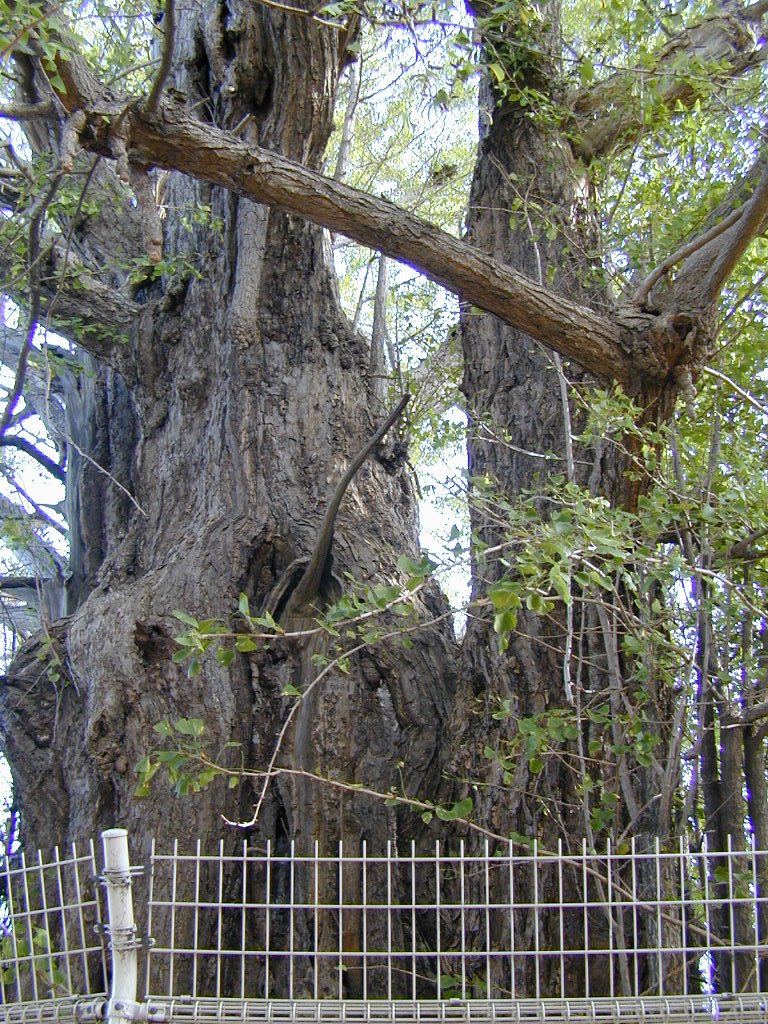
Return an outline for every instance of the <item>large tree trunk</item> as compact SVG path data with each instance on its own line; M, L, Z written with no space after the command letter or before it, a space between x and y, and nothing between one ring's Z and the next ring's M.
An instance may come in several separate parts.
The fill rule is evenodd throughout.
M507 650L502 654L493 627L493 608L482 608L470 617L463 649L450 748L457 753L450 766L457 779L483 779L473 796L476 818L498 835L515 833L550 850L579 851L584 838L602 848L606 835L592 834L590 812L601 792L617 794L615 819L606 834L617 839L626 829L646 844L669 833L672 823L658 821L656 795L662 791L670 741L670 693L650 691L647 714L658 728L655 766L643 770L627 756L612 752L624 740L618 720L632 705L630 667L624 662L613 622L582 602L576 586L571 620L562 605L544 617L522 607ZM571 481L617 505L631 506L636 499L635 484L625 479L626 457L617 446L577 444L585 416L573 398L572 383L585 392L597 383L576 366L561 361L532 338L474 309L463 314L461 328L464 359L463 387L469 413L470 514L474 534L483 543L473 563L473 597L479 599L503 576L515 577L515 549L507 545L503 506L527 493L541 495L540 515L546 517L551 506L544 496L554 480ZM518 53L522 71L510 72L511 96L485 86L479 149L468 214L469 240L498 260L598 311L609 305L596 258L598 250L586 172L576 164L567 137L520 99L528 89L556 91L557 65L523 47ZM526 757L520 741L520 719L532 720L545 729L551 712L577 724L580 740L563 741L555 732L541 749L537 764ZM560 948L559 921L523 912L517 914L516 933L549 948ZM574 958L562 980L556 963L551 978L540 978L546 994L558 995L563 983L570 995L586 994L583 962ZM625 990L629 978L617 959L615 981L591 974L589 995ZM554 873L545 899L578 901L583 882L578 876L567 879L563 896ZM515 966L517 995L533 995L536 966L530 961ZM537 46L558 45L559 4L548 4L549 34ZM593 947L606 932L607 921L601 913L589 923ZM586 716L608 702L614 729ZM576 913L565 923L572 942L584 929ZM588 773L595 785L595 797L583 786ZM594 899L605 898L594 879ZM653 991L653 979L645 973L646 990ZM498 37L493 39L496 54L502 52ZM616 662L626 671L617 677Z
M13 768L25 839L31 847L90 836L107 826L125 825L138 845L154 834L178 836L183 845L224 835L230 844L243 837L222 819L249 820L259 785L229 790L222 779L195 796L173 798L159 779L150 799L137 800L135 764L157 739L152 727L163 718L202 718L213 754L233 740L241 746L234 761L264 769L293 700L281 692L286 683L306 685L315 669L299 643L237 656L227 668L208 658L192 680L171 659L177 626L170 613L177 608L200 617L233 614L242 591L259 610L292 559L310 554L332 486L387 412L367 376L370 344L352 329L340 309L326 234L312 224L173 173L163 180L164 258L181 268L136 290L145 310L136 336L118 356L118 369L95 373L96 397L74 440L114 478L100 476L89 461L71 474L77 607L55 631L71 682L53 693L32 645L14 666L2 697L2 738ZM183 6L179 16L175 81L214 125L232 127L250 115L245 135L311 167L318 167L329 133L339 57L335 31L250 3L197 3ZM353 659L350 674L331 673L300 706L276 763L386 790L398 783L400 761L412 796L431 792L438 781L443 728L455 682L451 630L443 623L415 635L412 649L385 640ZM386 440L356 475L337 519L334 574L349 571L365 582L392 582L398 554L418 555L416 504L406 468ZM289 836L300 843L367 840L378 849L397 831L392 808L301 780L273 782L251 837ZM416 601L425 620L443 610L436 596ZM106 433L96 412L108 405L119 412Z

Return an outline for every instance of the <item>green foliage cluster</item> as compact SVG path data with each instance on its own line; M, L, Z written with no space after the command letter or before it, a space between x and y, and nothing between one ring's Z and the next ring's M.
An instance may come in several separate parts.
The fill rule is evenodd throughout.
M22 983L25 969L29 970L34 976L36 986L48 992L54 997L66 994L66 976L56 965L55 958L56 954L52 951L50 937L47 930L36 925L29 924L27 937L14 933L3 935L0 941L0 975L5 986L13 986L17 981Z

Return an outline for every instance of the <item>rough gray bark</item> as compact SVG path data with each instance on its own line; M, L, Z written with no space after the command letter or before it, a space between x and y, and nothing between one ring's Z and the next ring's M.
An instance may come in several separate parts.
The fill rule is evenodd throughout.
M0 710L3 743L13 767L26 842L31 846L92 835L108 825L126 825L139 846L160 830L186 843L224 835L230 844L243 838L220 819L250 819L255 789L227 790L222 780L195 797L174 799L159 781L151 800L136 800L134 765L154 742L153 725L163 718L200 717L206 722L213 752L236 740L247 766L266 766L291 700L281 695L283 685L309 682L307 649L277 643L268 651L238 656L227 669L208 659L194 680L171 662L177 629L170 611L179 607L199 617L232 613L243 590L258 609L290 561L311 552L332 487L388 409L375 400L368 379L369 343L353 331L340 309L324 231L302 219L247 202L226 189L172 172L165 182L164 252L189 258L196 272L146 283L132 297L140 313L110 356L112 370L97 363L67 400L74 454L70 459L69 503L74 539L71 615L53 630L71 681L54 689L36 657L41 640L31 641L12 667ZM252 4L186 6L180 14L173 85L199 104L202 131L214 134L252 115L245 133L251 142L317 168L330 128L338 56L333 32ZM377 644L353 661L350 675L331 674L300 709L277 762L385 789L398 783L400 761L412 794L428 794L437 786L442 732L454 683L453 640L443 621L417 635L408 652L396 640ZM335 569L369 582L395 580L398 554L418 555L415 499L406 469L384 444L355 476L337 517L334 546ZM378 849L399 830L394 812L381 802L351 798L301 780L273 783L252 836L255 843L271 836L356 844L364 837ZM426 621L446 610L430 591L416 601ZM222 227L192 223L185 215L206 205ZM103 243L100 226L81 246L90 256Z
M128 296L120 274L103 273L111 232L101 219L78 227L76 252L86 271L79 290L59 285L64 249L55 242L41 288L44 309L58 292L58 316L85 315L89 331L77 339L95 360L92 379L67 398L71 445L69 509L75 533L70 615L48 631L71 682L54 687L37 657L41 637L22 650L0 695L0 729L14 769L26 837L31 846L92 835L107 825L126 824L140 846L159 829L181 840L241 839L219 817L248 820L257 791L215 783L201 795L177 800L159 782L151 801L136 800L134 764L153 744L152 726L162 718L197 717L207 723L212 751L236 740L247 766L266 767L290 706L283 687L309 684L324 644L314 639L239 656L225 669L210 658L191 681L172 661L175 607L200 617L230 614L243 590L254 609L264 606L287 566L311 553L332 488L385 413L370 374L371 348L340 313L323 225L408 262L457 292L463 301L464 390L472 418L470 471L496 479L508 498L541 482L553 466L626 506L637 498L616 453L604 446L582 451L571 472L561 368L542 344L584 365L563 367L570 379L598 375L624 382L662 418L707 353L713 297L653 289L636 302L612 308L590 256L594 246L587 181L579 179L569 138L508 100L489 99L472 196L468 242L452 238L387 203L320 176L340 56L336 34L313 21L240 0L222 4L200 0L179 11L171 92L146 106L115 99L76 58L60 64L68 121L56 123L49 88L32 66L21 117L43 113L38 149L74 142L114 163L145 196L134 209L112 172L93 180L117 202L113 228L133 253L142 235L154 245L158 210L142 210L152 167L162 208L165 257L188 263L186 270L146 280ZM564 705L564 620L521 615L519 637L499 656L487 617L473 618L465 642L457 689L455 653L440 598L428 589L417 599L424 626L407 652L396 642L380 642L354 659L351 674L332 673L300 704L277 763L386 790L404 779L409 797L437 794L446 751L456 779L487 779L477 796L476 819L495 832L574 842L584 831L573 750L557 751L536 774L521 760L510 784L488 770L482 747L514 735L515 719ZM364 581L392 581L398 553L418 554L414 497L402 460L392 448L361 466L339 511L334 548L337 567ZM419 819L363 797L287 775L273 783L248 839L353 844L424 834ZM713 249L695 248L697 274L732 263L764 218L765 189ZM647 837L666 834L670 824L645 813L661 783L655 772L634 772L620 822ZM611 623L598 616L583 622L591 686L611 692ZM661 753L669 724L665 693L653 694ZM501 567L475 559L475 595ZM537 199L511 230L510 215L519 192ZM473 525L491 543L504 536L477 510ZM538 89L556 77L545 57L531 72ZM504 724L493 719L494 699L509 699L513 714ZM489 444L486 429L509 435L510 444Z
M455 753L448 770L457 779L484 779L473 795L476 818L498 834L518 833L553 851L561 839L566 850L579 848L583 836L590 836L589 799L580 789L586 762L578 754L591 740L603 743L601 769L589 758L590 769L622 794L613 837L629 826L642 843L669 832L672 823L657 821L655 795L660 792L670 737L670 694L652 693L648 713L658 719L658 764L642 772L633 764L612 763L608 745L614 737L584 717L585 709L609 701L614 715L624 709L613 659L618 643L609 619L577 604L572 624L562 610L543 617L522 609L507 651L500 655L491 611L480 610L469 618L448 745ZM470 418L468 445L470 478L493 480L503 500L513 501L525 491L542 493L553 476L573 480L619 505L632 506L637 492L624 478L626 462L616 448L600 444L590 449L572 439L583 427L583 414L564 397L562 373L572 383L587 387L595 381L572 361L562 364L534 338L490 316L466 312L460 324L464 363L463 389ZM481 117L481 138L468 215L468 241L526 277L544 281L567 300L588 305L604 316L610 304L595 256L597 237L590 207L588 179L559 131L536 120L527 107L493 94L485 87L486 116ZM519 752L509 776L484 754L487 747L500 751L518 736L519 721L562 709L579 716L580 742L552 742L537 772ZM503 519L470 493L472 531L492 550L506 540ZM514 572L514 550L506 549L503 559L476 554L473 566L473 596L482 597L488 584ZM516 916L516 931L558 949L559 934L522 911ZM556 66L543 57L519 87L557 82ZM531 965L516 966L518 993L534 993ZM566 967L572 985L578 991L581 966L575 961ZM559 11L557 2L546 6L556 41ZM606 921L596 918L589 926L595 944ZM558 976L542 980L543 990L558 993ZM565 892L579 892L582 880L565 878ZM512 712L499 722L497 712L505 700ZM557 881L553 876L550 897L558 901ZM600 981L593 976L591 994L599 994ZM568 933L577 934L581 924L573 920ZM653 989L652 969L645 981Z

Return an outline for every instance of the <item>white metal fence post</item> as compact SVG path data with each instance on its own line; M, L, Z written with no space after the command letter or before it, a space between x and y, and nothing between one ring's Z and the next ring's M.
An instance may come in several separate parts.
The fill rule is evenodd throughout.
M104 860L103 879L107 888L108 910L108 922L107 927L112 958L112 973L110 997L107 1010L107 1024L120 1024L135 1019L138 966L136 931L133 906L127 830L115 827L102 833Z

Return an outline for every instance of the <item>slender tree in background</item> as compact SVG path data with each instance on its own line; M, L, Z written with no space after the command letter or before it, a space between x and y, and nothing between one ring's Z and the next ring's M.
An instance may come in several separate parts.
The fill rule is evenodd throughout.
M766 4L531 3L471 4L469 14L429 7L195 2L161 10L90 11L23 3L4 6L3 265L7 391L1 438L65 484L66 559L45 535L61 521L41 506L4 499L7 541L18 560L3 592L17 596L19 647L0 692L2 732L27 843L71 840L122 823L141 841L155 833L240 842L220 818L250 823L249 837L351 842L430 837L429 825L408 809L308 779L311 774L448 806L473 794L473 821L494 833L574 846L610 837L666 840L688 828L743 842L745 813L766 846L761 523L754 515L762 480L731 485L730 459L759 463L761 362L753 327L765 313L759 257L768 213L768 175L761 104ZM314 565L310 606L301 597L334 486L395 404L408 354L387 330L386 290L394 259L459 296L461 321L412 378L463 358L462 403L468 417L473 607L462 644L455 642L448 607L421 562L405 418L397 421L356 473L336 516L331 563ZM385 175L409 180L400 206L376 196L376 177L354 157L354 106L360 92L359 53L378 31L449 81L425 85L450 122L456 100L479 74L479 142L462 238L427 224L413 209L455 228L457 219L428 198L462 177L452 154L435 156L416 185L407 153ZM211 752L233 744L246 767L295 770L232 788L216 776L196 794L171 799L158 775L148 800L136 797L136 763L148 774L157 723L202 720ZM414 585L406 645L393 614L340 662L313 617L337 601L345 573L395 612L406 575ZM382 254L367 276L374 307L370 338L343 312L327 231ZM187 667L173 660L179 631L209 636L240 604L242 625L306 634L261 645L244 637ZM324 171L340 75L352 64L334 174ZM44 420L56 452L29 439L35 413ZM688 404L675 433L669 430L679 400ZM695 393L705 367L717 386Z

